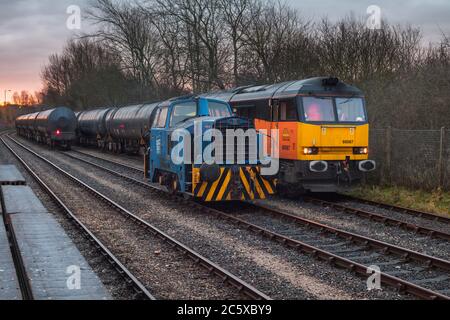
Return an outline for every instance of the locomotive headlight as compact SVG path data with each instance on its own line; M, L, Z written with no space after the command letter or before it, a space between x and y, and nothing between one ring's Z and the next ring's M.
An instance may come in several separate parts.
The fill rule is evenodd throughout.
M317 147L306 147L303 149L303 153L306 155L311 155L318 154L319 150Z
M364 155L368 154L368 148L366 147L357 147L353 149L353 153L355 154Z

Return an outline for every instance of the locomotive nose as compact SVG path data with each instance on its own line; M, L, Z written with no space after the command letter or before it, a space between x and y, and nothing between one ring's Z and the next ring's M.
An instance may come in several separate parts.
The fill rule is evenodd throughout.
M203 164L200 169L200 177L201 181L209 182L213 182L217 180L220 176L220 167L216 164L209 165L207 164Z

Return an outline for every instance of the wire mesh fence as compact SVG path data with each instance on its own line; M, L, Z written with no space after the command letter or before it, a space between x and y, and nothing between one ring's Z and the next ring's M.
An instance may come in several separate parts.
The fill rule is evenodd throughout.
M445 190L450 190L450 131L444 129L438 130L403 130L388 128L386 129L372 129L370 135L370 158L377 162L377 170L369 175L368 181L373 183L398 185L417 188L428 189L442 188Z

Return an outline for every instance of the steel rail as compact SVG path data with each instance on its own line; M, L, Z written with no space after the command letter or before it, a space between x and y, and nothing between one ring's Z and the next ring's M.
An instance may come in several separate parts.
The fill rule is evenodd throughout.
M131 182L134 184L139 185L143 187L155 189L160 189L160 188L145 182L126 175L120 173L115 171L108 168L102 167L102 166L88 160L80 158L71 154L67 152L63 152L62 154L70 158L87 164L102 170ZM103 161L107 161L100 158Z
M159 238L175 248L210 273L220 278L223 282L231 285L236 288L238 292L252 299L259 300L271 300L271 298L254 287L236 276L185 245L144 220L140 218L117 203L61 168L49 160L12 138L8 136L8 138L22 148L40 159L93 195L110 206L114 208L120 213L146 229Z
M355 215L388 225L392 225L403 229L435 238L441 239L445 240L450 241L450 234L448 233L433 229L420 226L413 224L372 212L360 209L350 207L346 206L340 204L317 198L311 197L304 197L303 199L307 202L320 205L325 207L329 207L344 213L349 214Z
M268 213L306 226L315 228L338 236L344 239L349 240L355 243L369 245L374 248L380 250L386 254L393 253L405 259L409 259L425 263L430 267L435 267L446 271L450 271L450 261L431 256L378 240L335 228L304 218L295 215L287 211L270 207L262 204L246 203L248 205L260 209L262 209Z
M246 228L271 240L276 241L290 247L307 253L320 260L326 261L339 267L342 267L350 271L355 272L363 276L367 276L368 267L364 265L340 256L327 251L305 243L271 231L265 228L256 225L222 212L217 212L213 211L212 212L226 219L234 222ZM427 289L405 280L396 277L380 271L380 279L382 283L395 288L402 292L410 293L411 294L424 299L435 300L449 300L450 298L437 292Z
M370 212L364 211L359 213L368 217L371 216L374 220L385 223L390 223L397 226L407 225L405 228L432 236L448 240L450 240L450 235L446 233L426 228L421 228L415 225L407 224L401 221L390 218ZM349 198L351 200L357 201L375 206L415 215L416 216L446 223L450 223L450 218L440 216L430 213L418 211L412 209L404 208L382 203L338 194L341 196ZM123 163L100 157L76 150L72 150L72 151L82 155L94 158L120 166L126 169L140 173L145 173L142 169L127 165ZM351 208L347 208L347 212L355 211Z
M441 215L431 213L394 205L386 203L370 200L365 199L353 196L342 194L337 194L338 196L348 200L357 202L389 210L412 215L420 218L424 218L429 220L441 222L448 224L450 224L450 217L446 217Z
M125 267L113 253L92 233L76 216L39 176L37 174L25 161L22 157L21 157L1 138L0 138L2 142L7 148L23 166L26 170L44 190L65 213L68 217L82 232L85 237L88 238L101 253L106 259L119 273L127 282L132 285L135 291L146 299L152 300L156 300L155 298L137 278L132 273L129 269Z
M140 168L139 168L129 165L119 162L101 157L89 154L89 153L82 152L78 150L72 150L69 152L76 153L77 153L81 155L86 156L93 158L94 158L120 166L124 168L138 173L142 173L143 174L144 172L145 171Z
M403 259L410 259L419 262L425 263L430 267L435 267L446 271L450 271L450 262L442 259L423 254L397 246L373 239L327 226L319 223L290 214L290 213L258 204L245 202L245 204L278 216L288 219L297 223L336 235L346 240L354 243L366 245L379 250L385 254L395 254L399 256ZM173 199L199 209L203 210L223 219L233 222L270 239L279 242L288 246L311 254L319 259L328 261L338 266L343 267L364 276L367 276L367 266L358 263L302 242L271 231L216 209L201 204L196 202L190 201L178 196ZM449 297L385 273L381 273L381 282L385 284L422 298L431 300L438 299L449 300ZM127 176L87 160L70 155L70 157L79 160L117 176L121 177L143 187L159 192L168 193L163 190L152 185ZM107 160L90 155L86 155L103 161L114 163L113 161Z

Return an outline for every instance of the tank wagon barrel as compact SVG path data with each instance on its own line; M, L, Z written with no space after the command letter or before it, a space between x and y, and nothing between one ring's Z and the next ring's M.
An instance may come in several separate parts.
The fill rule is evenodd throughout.
M71 140L75 138L75 130L77 126L76 117L74 112L70 109L66 107L59 107L57 108L40 112L37 116L34 124L35 130L43 134L54 135L59 135L56 133L66 134L67 140Z
M100 109L88 111L81 112L78 116L78 124L80 133L86 136L91 137L95 137L99 135L103 136L106 135L106 126L105 121L106 115L115 109L109 108L104 109Z
M153 104L146 104L129 106L118 109L107 123L107 130L112 141L119 141L119 151L130 151L135 152L144 144L154 118L155 111L159 103L155 103Z
M118 139L132 139L139 140L150 129L154 116L154 111L158 104L148 104L131 106L120 108L114 115L107 125L108 132L111 137Z
M78 122L78 126L79 140L81 144L87 144L96 145L100 147L104 146L103 142L107 135L106 124L106 120L109 115L114 113L118 109L114 108L105 108L101 109L98 109L80 112L77 116Z
M110 151L119 152L131 152L135 153L139 152L140 148L145 146L147 141L147 136L153 122L157 107L159 103L143 104L127 106L120 108L100 109L82 112L78 116L79 136L81 144L95 144L100 147L107 147Z
M39 112L35 112L37 113L28 114L20 116L16 119L16 127L17 127L25 131L30 131L34 130L34 121Z
M21 116L16 119L16 125L17 133L31 139L54 146L58 145L66 148L70 148L71 142L76 139L77 119L74 112L70 108L64 107L58 107L53 109Z

